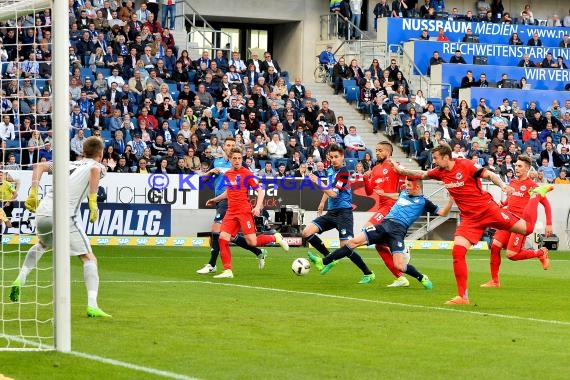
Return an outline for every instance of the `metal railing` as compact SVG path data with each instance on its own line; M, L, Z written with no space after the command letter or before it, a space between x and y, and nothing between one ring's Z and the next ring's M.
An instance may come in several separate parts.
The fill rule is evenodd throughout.
M413 59L407 54L402 45L400 45L396 53L406 60L407 65L400 65L400 69L401 68L405 77L410 78L415 74L419 79L419 88L414 90L422 90L422 91L426 97L431 97L430 78L422 74L422 73L418 66L415 64Z
M185 30L185 22L188 22L191 26L191 31L187 33L187 37L185 42L186 50L189 50L189 43L193 42L197 42L199 46L194 46L195 49L211 51L211 56L214 56L215 50L228 50L219 46L222 35L226 36L231 46L231 37L228 33L217 30L192 6L188 0L176 0L177 7L176 24L177 28ZM178 11L180 6L181 11Z
M320 16L320 40L329 40L335 38L340 38L345 40L349 40L354 38L369 39L369 37L366 32L361 29L349 20L338 14L334 13L325 14Z

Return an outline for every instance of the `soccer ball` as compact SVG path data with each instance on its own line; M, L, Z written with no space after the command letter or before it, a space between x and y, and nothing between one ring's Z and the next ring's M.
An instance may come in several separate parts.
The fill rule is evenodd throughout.
M310 263L307 259L303 258L297 258L292 262L292 266L291 267L294 274L300 276L307 275L305 274L309 273L311 267Z

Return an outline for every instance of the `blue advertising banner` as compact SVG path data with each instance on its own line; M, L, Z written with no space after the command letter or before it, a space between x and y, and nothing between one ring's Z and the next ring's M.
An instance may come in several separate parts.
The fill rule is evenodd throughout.
M570 82L570 70L547 69L537 68L526 68L507 66L491 66L467 64L468 65L452 64L448 63L432 67L431 73L432 83L439 83L450 84L452 88L456 88L460 86L462 79L468 70L472 71L475 79L479 78L480 74L486 74L488 82L497 82L501 80L502 74L507 74L508 79L514 79L518 81L523 77L527 79L527 83L530 84L533 90L564 90L565 85Z
M379 41L386 41L388 45L395 44L400 44L411 39L418 39L423 29L428 29L428 34L432 37L436 37L440 27L444 29L444 34L452 41L457 42L461 41L466 33L467 29L471 29L474 35L478 35L481 43L498 44L502 43L506 45L510 37L514 33L518 33L520 40L526 44L528 40L532 38L533 34L537 33L544 46L549 47L557 47L565 34L570 34L570 28L564 27L554 27L500 24L476 22L400 18L383 18L378 20L378 37Z
M529 54L531 62L540 62L546 57L547 53L552 53L554 57L561 56L567 63L570 59L570 49L546 47L517 46L485 44L474 44L451 42L421 41L412 41L404 44L406 52L413 58L414 62L422 73L426 75L429 64L429 60L435 51L438 51L443 60L447 63L456 50L460 50L464 58L467 63L473 63L473 57L478 56L486 57L489 65L517 66L525 54ZM568 82L570 78L564 79L561 73L561 80Z
M570 99L570 93L565 92L542 90L527 91L516 89L482 88L471 88L469 89L461 89L459 92L459 101L465 99L471 107L475 108L478 104L480 98L486 99L486 103L490 108L495 108L501 105L504 98L508 98L510 101L517 100L519 107L526 109L531 101L535 101L538 109L545 110L551 105L553 100L558 100L562 105L566 99Z
M88 235L121 236L171 236L171 205L157 204L150 205L145 204L99 203L99 219L94 223L89 223L89 210L87 204L82 204L81 211L81 216L82 224L86 226L85 230Z

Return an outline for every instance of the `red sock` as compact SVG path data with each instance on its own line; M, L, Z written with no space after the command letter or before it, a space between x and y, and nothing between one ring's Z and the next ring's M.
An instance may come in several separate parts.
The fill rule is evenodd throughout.
M536 258L543 255L544 254L542 250L521 250L520 252L513 256L509 257L508 256L509 260L516 261L525 260L529 259Z
M402 272L400 271L394 266L393 259L392 255L391 255L389 247L380 244L376 244L375 247L378 253L384 262L386 266L390 271L396 278L402 276Z
M536 195L531 197L526 206L523 214L523 218L526 222L526 235L530 235L534 230L535 226L538 216L538 204L541 199L541 195Z
M257 237L257 242L256 246L262 246L266 245L270 243L274 243L275 241L275 236L271 235L260 235L258 236Z
M467 248L464 247L457 244L455 244L452 251L453 263L453 267L457 285L458 295L464 298L467 298L467 290L468 272L468 268L466 260Z
M224 269L231 269L231 262L232 260L231 253L229 245L229 241L223 239L219 239L220 254Z
M499 282L499 270L501 262L501 254L500 256L501 247L498 246L493 244L491 247L490 260L490 268L492 280L496 282Z

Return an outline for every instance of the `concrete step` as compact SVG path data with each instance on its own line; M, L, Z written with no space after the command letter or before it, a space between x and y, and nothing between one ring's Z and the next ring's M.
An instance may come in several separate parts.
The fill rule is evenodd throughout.
M336 116L343 115L346 126L356 126L358 134L362 137L367 147L374 153L374 147L378 141L385 140L389 138L382 133L372 134L372 123L357 110L354 104L349 104L342 95L335 95L332 87L325 83L306 83L305 87L311 90L312 96L316 98L320 102L326 99L329 103L329 108L334 111ZM420 168L415 161L407 159L405 153L397 144L393 144L394 148L393 155L394 159L410 168L417 169Z

